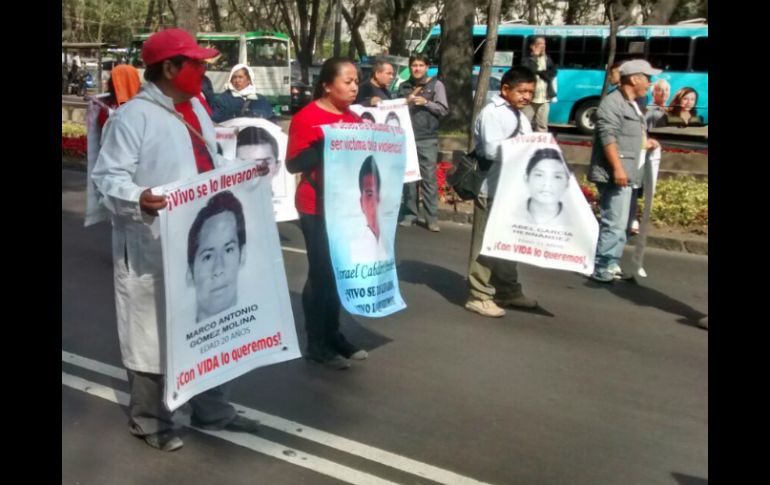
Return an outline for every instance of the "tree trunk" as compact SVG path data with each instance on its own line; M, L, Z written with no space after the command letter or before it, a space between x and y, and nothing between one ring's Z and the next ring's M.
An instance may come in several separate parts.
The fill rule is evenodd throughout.
M537 23L537 0L527 0L528 14L528 23L533 25Z
M173 4L172 0L166 0L166 3L170 12L172 16L172 20L171 25L175 26L179 25L178 22L178 16ZM196 16L195 14L196 20L196 29L197 27L197 2L196 5ZM185 0L188 1L193 1L191 0Z
M165 27L164 16L163 18L164 10L164 5L167 0L156 0L157 3L156 7L158 18L158 23L157 30L161 30Z
M76 2L75 12L76 24L75 30L76 36L76 41L85 41L86 30L87 26L85 20L85 5L80 3L81 2Z
M155 5L155 0L149 0L147 13L144 24L144 32L150 32L151 30L153 13Z
M370 1L367 0L361 8L356 7L352 15L343 5L342 9L342 13L349 27L352 43L359 56L367 56L365 44L360 32L360 27L364 19L369 6ZM352 49L348 51L352 53Z
M285 30L288 34L294 47L294 50L298 58L301 50L301 44L293 22L289 12L288 6L284 0L278 0L277 4L285 26Z
M223 30L220 15L219 9L216 0L209 0L209 4L216 32L222 32Z
M658 0L655 5L650 16L646 20L644 23L650 25L667 25L673 13L681 0Z
M334 0L334 11L333 15L334 17L333 23L332 40L332 56L336 57L340 56L341 30L341 4L340 0Z
M99 3L99 17L97 34L96 38L96 42L102 43L102 39L104 20L106 9L105 0L101 0L97 3Z
M575 25L576 23L579 6L579 3L585 0L568 0L568 5L567 10L565 16L565 25Z
M287 33L295 49L296 55L300 65L302 81L308 84L309 76L309 69L312 64L313 56L313 50L315 46L320 6L320 0L298 0L291 2L284 0L277 0L277 5ZM298 19L298 27L293 20L293 16Z
M473 138L472 134L476 118L486 101L486 94L488 89L492 63L496 49L497 39L497 33L500 16L501 4L501 0L490 0L487 17L487 34L480 71L475 94L470 129L468 139L468 152L472 149Z
M607 95L611 71L611 67L614 62L616 52L617 42L618 23L614 13L614 3L610 1L607 9L610 23L610 28L608 60L601 95L601 100Z
M179 0L175 11L176 15L176 23L177 27L186 30L195 37L199 29L199 20L198 15L197 0Z
M474 22L474 4L463 0L447 0L445 7L445 14L451 11L451 15L444 15L443 27L441 38L441 50L440 73L446 88L449 105L449 114L444 120L443 125L445 129L466 131L473 114L472 85L471 80L473 64L472 37L472 29Z
M328 4L323 16L323 19L320 25L320 29L319 34L316 40L316 46L314 52L323 56L323 44L327 36L327 33L331 18L331 15L333 11L333 0L329 0Z
M399 56L405 56L409 55L405 45L405 35L406 25L414 5L414 0L393 0L394 12L391 24L389 54Z
M607 64L604 81L601 94L602 99L606 96L609 86L610 73L612 64L615 62L615 56L617 48L617 34L624 24L628 24L632 20L633 11L637 4L637 0L633 0L630 5L626 6L622 4L622 0L606 0L605 7L610 24L609 47Z

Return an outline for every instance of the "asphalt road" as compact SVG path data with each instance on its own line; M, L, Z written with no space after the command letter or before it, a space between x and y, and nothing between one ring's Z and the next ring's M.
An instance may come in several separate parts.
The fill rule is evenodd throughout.
M255 370L236 380L231 399L244 412L261 420L265 427L256 437L184 429L185 448L170 454L154 450L127 432L125 402L127 386L121 365L114 311L109 224L83 228L85 173L62 170L62 484L207 484L458 483L599 485L606 484L702 484L708 477L708 332L693 325L708 309L708 257L649 250L645 260L649 277L638 284L622 282L602 287L576 274L524 266L519 271L526 294L539 300L541 308L535 311L510 311L502 319L487 319L463 310L470 226L442 222L442 232L436 235L417 227L398 229L396 249L401 290L409 308L387 318L375 320L342 314L342 327L348 338L371 351L369 359L344 372L330 371L300 359ZM307 268L301 233L295 223L279 224L292 305L300 337L304 341L303 316L299 299ZM178 417L183 425L187 411L183 408Z

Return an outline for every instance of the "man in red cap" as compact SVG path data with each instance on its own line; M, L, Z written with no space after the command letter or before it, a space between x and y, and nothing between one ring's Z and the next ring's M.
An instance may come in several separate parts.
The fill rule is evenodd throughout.
M147 82L140 92L111 116L105 126L102 146L91 177L112 217L113 237L114 283L120 345L123 364L127 368L131 395L129 408L131 433L142 438L151 446L166 451L178 450L184 444L174 431L173 415L162 403L163 382L160 337L165 327L165 302L162 257L157 212L166 206L165 196L152 195L150 188L190 177L227 163L216 152L214 125L198 99L204 74L203 60L218 55L218 50L201 48L189 33L180 29L167 29L151 36L144 44L141 55L147 67L144 76ZM203 428L245 432L257 432L257 422L238 415L227 399L227 384L200 394L191 399L193 425Z

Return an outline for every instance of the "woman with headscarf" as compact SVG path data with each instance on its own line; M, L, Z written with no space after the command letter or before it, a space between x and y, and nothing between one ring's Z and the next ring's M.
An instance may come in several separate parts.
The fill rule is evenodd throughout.
M232 68L229 80L225 86L225 90L215 98L212 107L213 111L212 120L216 123L239 117L253 117L271 119L275 117L271 105L265 97L258 95L253 84L254 75L252 69L244 64L238 64Z
M113 111L136 95L139 91L141 84L139 73L137 69L130 65L122 64L114 67L111 72L111 76L108 82L108 90L110 95L102 101L102 108L99 112L98 117L99 128L103 127L112 111Z

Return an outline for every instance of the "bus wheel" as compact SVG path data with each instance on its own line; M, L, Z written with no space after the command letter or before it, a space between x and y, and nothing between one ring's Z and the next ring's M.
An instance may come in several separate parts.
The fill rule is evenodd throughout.
M578 109L575 116L575 120L578 130L585 134L593 134L595 127L596 114L598 110L599 100L595 99L591 99L582 103Z

